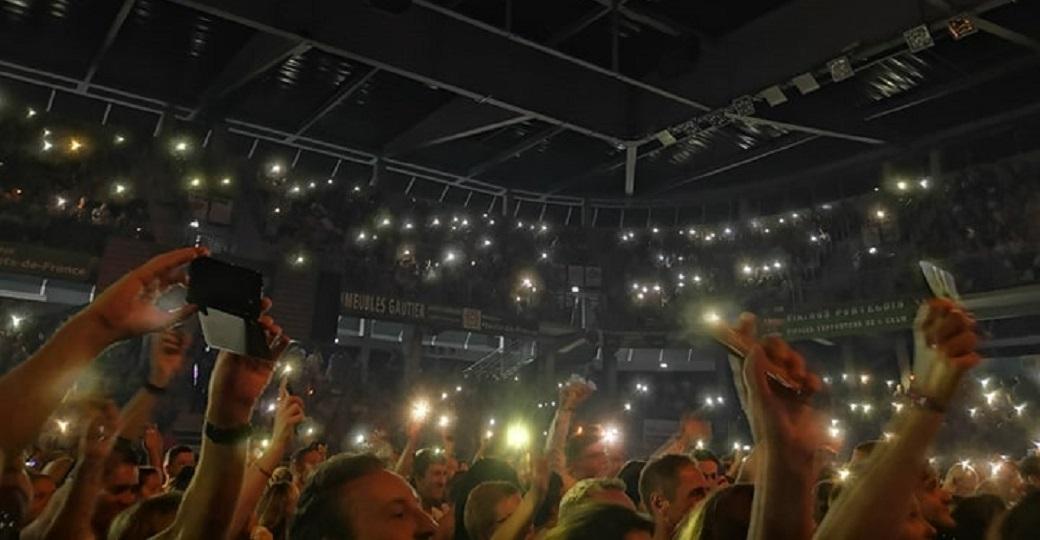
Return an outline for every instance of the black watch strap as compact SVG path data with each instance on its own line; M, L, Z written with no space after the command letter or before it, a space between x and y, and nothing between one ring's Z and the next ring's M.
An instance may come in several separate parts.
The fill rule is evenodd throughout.
M213 443L221 445L234 445L242 443L249 439L253 432L252 426L248 424L229 428L220 428L206 421L205 428L205 436L210 439Z

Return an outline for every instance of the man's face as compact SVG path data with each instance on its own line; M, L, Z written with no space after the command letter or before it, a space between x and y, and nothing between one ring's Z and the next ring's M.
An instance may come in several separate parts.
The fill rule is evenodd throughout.
M37 518L47 505L56 489L56 484L50 477L38 477L32 480L33 496L29 506L28 517L30 521Z
M610 467L610 463L608 457L605 446L602 442L597 442L585 448L578 460L571 465L570 469L576 480L601 477L607 476Z
M430 516L423 511L415 492L407 482L399 476L386 470L379 470L350 483L343 489L340 500L340 509L347 518L357 540L409 540L430 538L436 530L436 525Z
M941 487L934 473L928 473L917 493L921 516L929 523L939 529L950 529L956 526L950 512L951 494Z
M711 486L717 486L719 478L718 470L718 466L716 462L711 460L698 461L698 468L701 472L706 482Z
M99 503L95 513L94 520L100 530L107 530L107 526L119 513L133 505L137 500L137 487L138 483L137 466L130 464L118 464L105 476L105 485L99 496Z
M703 475L697 467L690 465L679 469L677 477L677 486L674 495L668 502L665 517L670 527L675 528L689 512L698 504L704 500L712 487L705 479Z
M166 469L167 476L171 479L175 478L185 467L195 467L195 457L193 452L181 452L172 457L171 461L167 464Z
M143 499L147 499L162 493L161 477L157 474L149 474L140 485L139 495Z
M417 489L423 501L427 502L438 503L443 500L445 496L448 473L447 466L439 463L431 463L425 472L424 476L417 481Z

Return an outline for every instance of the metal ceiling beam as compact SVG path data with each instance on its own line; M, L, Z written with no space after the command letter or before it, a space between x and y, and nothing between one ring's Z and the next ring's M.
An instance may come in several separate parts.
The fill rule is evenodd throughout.
M547 47L533 47L498 29L482 27L444 8L411 9L400 15L391 15L373 8L366 3L318 0L309 3L306 9L278 0L168 0L288 40L308 40L320 49L445 90L613 143L628 136L631 125L627 106L633 94L644 90L637 81L631 81L596 66L581 63ZM655 93L651 101L673 99Z
M379 72L379 68L369 68L365 73L353 81L344 81L323 104L304 122L303 122L291 138L293 142L302 135L315 124L323 118L330 112L367 85L370 80Z
M470 167L465 177L472 178L478 176L500 164L524 153L563 131L558 125L528 135L509 148L485 160Z
M975 24L979 29L1008 41L1030 49L1040 54L1040 41L1029 36L1015 31L981 17L973 17Z
M704 103L728 103L737 96L754 95L763 89L788 80L797 74L816 69L856 44L868 45L889 42L906 30L919 25L925 20L945 17L946 13L934 7L922 9L918 3L901 0L876 0L868 2L822 2L818 0L797 0L783 5L719 40L701 54L693 70L680 76L655 74L646 78L648 83ZM688 112L669 103L651 103L637 95L633 116L641 121L640 132L653 133L688 120L690 116ZM1009 0L966 0L960 7L968 11L989 9L1006 4ZM734 69L735 62L739 62L739 69Z
M210 83L202 95L199 106L192 115L191 121L203 117L220 102L236 90L268 72L288 59L304 53L312 47L312 44L301 39L274 35L258 31L239 50Z
M383 155L401 155L417 149L476 135L529 120L532 116L520 115L495 107L490 106L462 97L454 97L438 108L383 145Z
M618 8L619 13L630 20L657 31L675 37L680 37L690 32L671 21L648 12L642 9L621 5ZM605 7L612 9L612 0L593 0L597 3Z
M83 91L90 86L101 62L112 46L119 33L126 21L135 3L135 0L124 0L112 21L101 43L95 52L91 60L83 80L78 85L78 90Z

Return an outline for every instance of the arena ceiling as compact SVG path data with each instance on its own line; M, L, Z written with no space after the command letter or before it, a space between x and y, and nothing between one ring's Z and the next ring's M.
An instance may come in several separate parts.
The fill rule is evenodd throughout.
M867 166L971 132L1040 116L1040 8L1035 0L846 0L736 0L729 2L659 0L0 0L0 77L100 100L137 103L203 126L230 126L284 146L366 159L461 189L561 201L696 201L721 194L743 193L759 185L789 193L801 186L822 198L858 189L854 186L829 187L844 169ZM976 31L957 40L949 30L950 19L969 21ZM931 29L926 36L904 33L923 24Z

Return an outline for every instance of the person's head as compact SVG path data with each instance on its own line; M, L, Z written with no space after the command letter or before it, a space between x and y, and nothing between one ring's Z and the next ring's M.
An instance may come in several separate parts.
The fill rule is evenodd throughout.
M437 526L422 509L415 491L403 478L385 469L381 460L373 455L338 455L321 464L314 472L300 496L296 513L291 522L289 538L293 540L322 540L334 538L349 538L355 540L401 540L431 537Z
M635 460L631 460L622 467L617 476L621 480L625 483L626 487L625 492L635 505L637 509L641 507L641 499L638 488L639 484L639 478L647 461Z
M999 528L1001 540L1020 540L1035 539L1040 528L1040 492L1034 491L1019 501L1005 516Z
M138 499L138 465L129 454L116 451L111 455L106 463L103 474L103 488L99 494L96 508L93 519L95 529L99 531L105 531L115 516L134 505Z
M1023 480L1025 489L1030 492L1040 490L1040 455L1033 454L1023 459L1019 464L1019 472Z
M693 452L693 457L696 461L698 469L699 469L707 482L713 487L718 485L720 477L724 475L725 471L721 468L721 463L717 456L709 450L704 449L700 449Z
M650 540L653 536L654 523L632 509L617 505L600 503L584 505L560 520L559 524L547 534L546 540Z
M428 448L416 453L413 463L413 483L421 498L425 504L440 504L446 497L446 488L448 476L447 460L443 454Z
M148 466L143 466L138 468L138 494L143 499L149 498L162 493L162 480L158 470L156 468Z
M292 482L293 479L291 471L288 467L284 466L279 466L272 471L272 475L269 483L284 482Z
M452 487L451 498L454 504L455 520L455 540L467 540L468 536L464 526L460 526L464 521L466 502L471 491L477 486L485 482L496 481L503 481L519 485L519 479L515 470L507 463L501 460L493 458L484 458L475 463Z
M568 469L574 478L578 480L607 476L610 468L610 463L601 434L594 430L588 430L570 437L565 446L565 451Z
M625 494L626 486L624 482L615 478L591 478L576 482L562 497L559 508L559 518L563 519L579 507L590 503L613 504L635 509L635 505Z
M685 520L678 529L674 537L677 540L729 540L739 538L746 538L750 526L752 502L754 494L754 484L737 484L714 492L695 510L687 515Z
M858 444L853 450L851 458L848 465L851 467L859 465L870 457L881 441L875 440L871 440Z
M196 462L194 452L189 446L179 445L171 448L167 451L164 458L163 465L167 478L172 479L176 477L184 467L194 467Z
M943 488L951 493L954 497L966 497L974 494L977 489L980 482L979 476L974 468L969 463L956 463L948 470L943 483Z
M57 488L56 484L50 476L44 474L34 473L29 474L32 487L32 498L29 505L27 519L29 521L35 520L42 512L46 507Z
M323 461L321 453L318 448L310 447L305 447L294 452L291 459L291 470L294 478L294 482L302 489L319 464Z
M119 513L112 522L107 535L107 540L144 540L152 538L167 528L173 523L182 499L182 492L171 492L142 500L133 506Z
M705 499L711 487L693 461L688 456L672 454L663 456L647 464L640 477L639 490L644 506L653 518L656 525L673 530L693 507Z
M926 466L921 474L921 482L916 493L921 515L933 526L939 530L948 530L953 528L955 524L950 511L950 504L952 500L951 494L940 485L937 472L931 467Z
M954 536L957 540L986 540L988 532L1006 510L1003 500L996 496L983 494L964 498L958 502L952 514L955 523Z
M467 500L464 518L465 529L471 540L489 540L500 525L514 513L521 503L520 491L515 485L508 482L494 481L480 484L470 492Z
M284 531L288 530L288 523L295 510L298 498L298 492L291 482L281 482L268 485L257 505L256 511L258 524L275 533L276 538L284 537Z

